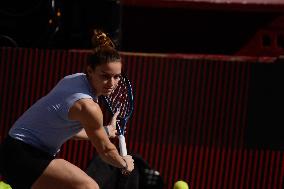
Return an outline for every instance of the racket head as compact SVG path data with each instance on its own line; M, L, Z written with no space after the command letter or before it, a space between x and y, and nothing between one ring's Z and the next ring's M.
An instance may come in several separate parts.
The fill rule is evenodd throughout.
M110 95L106 96L102 96L102 98L108 110L112 115L112 116L118 111L120 112L119 113L117 117L118 122L117 123L118 134L120 135L124 135L126 127L126 124L128 120L131 116L133 112L134 106L134 100L132 87L130 82L126 76L125 75L121 75L119 80L118 85L116 88Z

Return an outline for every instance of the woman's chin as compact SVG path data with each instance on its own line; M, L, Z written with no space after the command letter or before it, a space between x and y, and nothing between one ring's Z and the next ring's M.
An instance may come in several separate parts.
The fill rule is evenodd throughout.
M108 91L103 91L102 94L104 96L108 96L113 92L111 91L110 91L106 90Z

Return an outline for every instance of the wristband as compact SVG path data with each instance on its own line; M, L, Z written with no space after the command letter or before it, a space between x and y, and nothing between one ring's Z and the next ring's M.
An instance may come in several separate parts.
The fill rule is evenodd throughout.
M110 136L107 126L104 126L105 131L108 137Z

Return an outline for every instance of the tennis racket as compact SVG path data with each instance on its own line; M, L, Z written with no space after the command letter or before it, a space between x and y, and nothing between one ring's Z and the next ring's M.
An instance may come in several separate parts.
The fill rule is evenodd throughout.
M131 84L127 77L122 75L115 90L109 95L107 96L102 96L103 101L105 104L108 110L112 115L112 116L118 111L120 112L119 113L117 117L117 121L116 128L118 132L119 145L120 153L121 156L126 156L127 154L126 142L125 141L126 124L128 120L132 114L134 107L134 102L133 93L132 89Z

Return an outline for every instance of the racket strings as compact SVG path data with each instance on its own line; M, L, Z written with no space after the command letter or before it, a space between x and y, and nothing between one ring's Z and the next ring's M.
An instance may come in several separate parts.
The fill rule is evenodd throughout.
M133 110L133 97L131 85L129 81L124 77L121 77L121 78L116 89L108 96L104 98L108 106L108 107L113 114L119 110L119 114L117 118L118 133L124 135L126 131L126 123L131 114Z
M130 97L128 93L128 89L126 84L124 80L122 79L121 79L118 85L118 86L112 94L108 96L108 102L113 112L115 112L119 111L119 117L123 118L127 117L131 110Z

